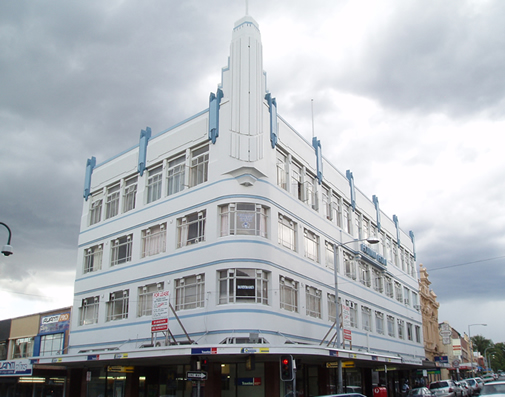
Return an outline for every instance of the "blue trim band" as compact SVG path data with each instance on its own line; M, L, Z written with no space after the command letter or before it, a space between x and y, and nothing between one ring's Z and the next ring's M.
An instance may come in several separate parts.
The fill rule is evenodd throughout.
M94 156L87 160L86 167L85 175L84 190L83 196L87 202L90 193L91 183L91 177L94 169L96 165L96 159Z

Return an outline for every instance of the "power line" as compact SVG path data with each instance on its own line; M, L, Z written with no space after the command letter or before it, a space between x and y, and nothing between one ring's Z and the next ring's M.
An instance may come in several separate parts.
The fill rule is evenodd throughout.
M505 256L501 256L492 258L484 259L483 259L475 261L458 264L441 267L432 269L429 269L430 274L433 271L446 269L456 267L468 265L478 263L490 261L494 260L499 259L505 258Z

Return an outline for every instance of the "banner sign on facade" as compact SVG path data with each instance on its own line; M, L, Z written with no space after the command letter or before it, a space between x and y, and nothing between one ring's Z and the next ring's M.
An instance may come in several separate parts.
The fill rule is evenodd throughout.
M169 298L170 296L169 291L161 291L153 293L152 319L151 328L151 332L168 331L169 305Z
M12 360L8 361L0 361L0 376L31 376L33 367L29 360Z
M70 321L70 312L63 313L42 317L40 321L39 334L57 333L63 333L69 329Z

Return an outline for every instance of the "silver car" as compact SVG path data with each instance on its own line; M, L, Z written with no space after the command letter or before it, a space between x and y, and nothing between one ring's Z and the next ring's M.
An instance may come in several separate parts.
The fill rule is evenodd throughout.
M431 382L428 389L438 397L461 397L461 389L454 381L450 380L439 380L441 381Z

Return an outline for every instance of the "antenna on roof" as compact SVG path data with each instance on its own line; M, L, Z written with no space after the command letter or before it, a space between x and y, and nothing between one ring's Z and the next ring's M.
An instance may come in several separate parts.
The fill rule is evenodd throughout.
M312 137L313 139L315 135L314 134L314 116L313 103L313 99L311 99L311 105L312 121Z
M248 0L245 0L246 6L246 15L250 15L248 13Z

